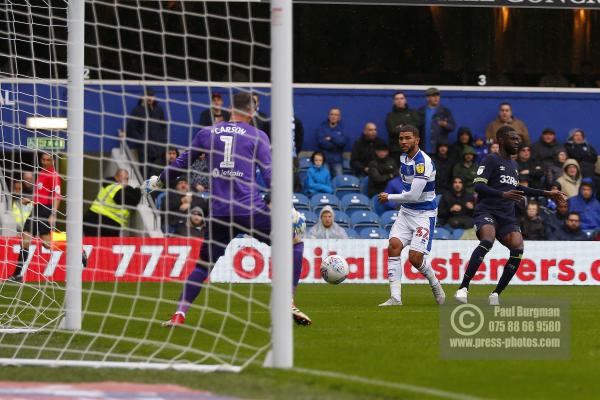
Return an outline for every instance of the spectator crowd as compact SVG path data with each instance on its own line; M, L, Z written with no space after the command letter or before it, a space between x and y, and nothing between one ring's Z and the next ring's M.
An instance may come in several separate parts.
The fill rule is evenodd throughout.
M483 132L473 132L470 127L457 126L451 109L442 102L441 92L436 87L425 90L425 103L419 108L410 107L403 91L395 92L391 99L391 109L385 117L386 135L382 135L374 122L365 120L361 136L351 144L341 108L332 106L314 133L317 145L313 152L301 152L305 134L302 122L295 115L292 122L293 136L295 207L307 216L308 238L385 237L400 205L392 203L380 204L374 199L381 191L401 193L403 185L399 170L400 149L398 143L398 134L405 125L418 126L420 134L420 148L431 156L436 168L436 190L439 209L436 232L438 238L474 238L472 217L477 198L473 185L479 162L488 154L500 151L495 139L495 132L502 126L511 126L521 136L521 143L516 159L520 184L539 189L557 188L568 195L568 205L560 206L545 198L528 198L517 206L524 238L532 240L586 240L600 236L600 206L598 186L600 182L600 164L596 149L586 140L586 133L577 127L571 130L565 143L560 143L552 127L544 128L538 137L528 130L526 122L514 116L511 104L504 102L499 104L498 115ZM192 163L192 168L173 182L167 182L168 190L155 194L155 203L162 212L161 227L166 234L202 237L204 230L204 219L208 217L209 170L205 153ZM142 176L148 176L161 170L179 155L178 149L167 144L165 114L152 89L148 87L128 118L125 135L131 149L136 150ZM86 234L118 235L127 225L130 211L117 211L118 207L134 207L140 202L140 192L128 186L128 173L120 169L115 176L107 180L85 218ZM230 114L220 93L212 92L210 106L199 115L200 126L206 126L228 120ZM260 98L253 94L256 108L254 124L271 136L269 116L260 110ZM18 222L28 213L27 200L20 200L12 206ZM14 188L14 192L25 193L32 178L26 171ZM350 144L351 153L343 151Z
M497 117L488 124L485 131L473 132L470 127L457 125L451 109L443 103L440 90L431 87L425 91L425 103L416 109L409 106L405 93L398 91L392 95L391 109L385 117L386 136L381 134L378 126L373 121L365 121L361 136L352 144L341 107L332 107L314 133L318 148L301 156L304 133L302 122L295 116L292 122L293 138L295 206L307 216L309 237L341 238L346 237L383 237L399 205L392 203L381 205L373 199L381 191L397 193L402 191L402 180L399 174L399 155L398 135L404 125L419 127L421 149L430 155L436 166L436 191L439 205L437 235L441 238L474 238L472 214L478 197L473 184L479 163L489 153L500 152L494 134L501 126L512 126L522 139L516 160L520 184L540 189L558 188L569 196L568 206L560 207L545 198L524 200L518 207L524 238L535 240L583 240L595 237L600 230L600 204L596 188L600 182L600 166L596 149L587 142L585 132L577 128L570 130L566 143L560 143L552 127L544 128L537 139L529 130L526 122L514 115L512 105L506 102L499 104ZM192 209L201 220L208 217L206 208L210 180L204 154L193 162L191 175L168 183L170 191L158 195L157 206L163 211L162 226L164 231L175 235L193 228ZM179 154L176 148L165 148L163 126L164 114L151 89L147 89L144 96L133 111L127 126L127 137L134 140L133 147L138 150L141 163L145 165L152 160L160 167L168 164ZM200 126L208 126L228 119L230 115L219 92L212 92L210 106L200 114ZM269 117L260 109L260 97L253 95L256 108L254 124L271 136ZM368 215L372 222L353 220L360 212ZM349 154L343 151L349 144L352 150ZM191 231L198 235L200 228Z
M375 123L369 121L363 126L362 135L353 143L349 159L343 151L348 136L342 121L342 109L335 107L330 109L328 117L317 130L318 150L300 160L301 192L309 199L315 196L328 199L330 207L324 218L322 209L318 217L310 215L309 221L315 219L317 232L341 232L336 227L336 220L344 221L344 212L351 218L356 209L343 209L343 196L349 196L345 183L349 174L359 180L355 188L355 193L367 196L369 204L365 209L380 214L396 209L398 205L380 205L375 202L374 196L383 191L397 193L402 191L402 182L399 176L399 157L398 134L404 125L418 126L420 133L420 148L431 156L436 166L436 190L439 206L437 231L441 238L474 238L472 217L477 198L473 183L479 163L489 153L500 152L494 134L501 126L512 126L522 139L516 160L520 184L539 189L560 189L569 196L567 205L562 207L545 198L526 198L517 208L524 237L531 240L586 240L600 236L600 196L597 190L600 180L600 162L595 148L587 142L585 132L577 127L570 131L566 142L559 143L555 130L550 127L543 129L538 139L528 130L526 122L516 117L510 103L504 102L499 105L497 118L489 122L484 132L473 133L469 127L459 126L456 130L456 141L451 140L456 124L450 108L442 104L440 91L434 87L425 91L426 104L417 109L410 108L403 92L393 93L392 107L385 120L386 138L381 137ZM305 207L298 193L295 198L296 207ZM351 224L345 229L348 237L354 234ZM335 194L340 198L340 206L336 208ZM379 225L383 228L387 222L382 218ZM367 233L361 237L374 237ZM307 207L307 212L316 211Z

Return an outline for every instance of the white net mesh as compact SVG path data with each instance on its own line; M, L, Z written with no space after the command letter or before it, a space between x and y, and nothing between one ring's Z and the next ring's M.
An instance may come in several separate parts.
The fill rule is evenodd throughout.
M268 235L268 215L262 197L257 197L270 179L270 156L268 139L254 127L268 131L269 117L260 113L246 125L240 122L243 134L225 130L220 139L191 150L190 159L180 158L180 168L162 179L167 187L146 197L139 188L145 179L160 173L176 156L189 150L199 128L230 119L229 112L235 93L255 93L263 104L268 104L269 54L269 10L267 4L121 1L86 1L85 44L84 165L83 232L87 266L83 272L82 331L69 332L61 326L65 305L65 254L69 232L65 232L65 200L69 198L69 185L79 185L66 175L66 128L33 127L31 117L67 117L67 1L9 2L0 15L0 82L1 144L3 155L0 284L0 358L15 360L69 360L114 362L244 366L265 354L270 345L269 286L259 285L203 282L206 274L197 271L212 266L206 262L197 265L204 237L208 231L207 255L220 254L235 235ZM177 309L186 313L185 324L176 330L161 326ZM183 281L195 271L194 276L182 295ZM232 266L229 250L221 264ZM188 294L200 286L198 298ZM45 119L38 123L62 123Z

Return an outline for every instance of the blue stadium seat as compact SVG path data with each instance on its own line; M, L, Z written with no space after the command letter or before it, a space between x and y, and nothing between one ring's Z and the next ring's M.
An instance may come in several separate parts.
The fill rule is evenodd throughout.
M351 215L352 228L356 229L364 227L380 228L379 216L371 211L357 211Z
M442 227L436 227L434 230L433 238L437 240L450 240L452 236L450 232L446 229Z
M352 175L353 171L352 166L351 168L350 160L346 158L343 158L343 164L342 162L343 168L343 173L345 174Z
M360 193L366 196L368 196L368 176L364 176L366 177L361 178L360 183Z
M311 165L311 158L309 157L299 157L299 170L302 171L306 171Z
M204 192L196 192L196 195L203 199L208 201L210 196L210 193L206 191Z
M379 228L371 228L367 227L360 230L359 234L360 238L365 239L387 239L388 237L388 233L385 229Z
M357 232L354 229L350 228L345 228L346 234L347 234L349 239L355 239L359 238L359 236Z
M451 240L460 240L464 233L464 229L456 228L458 229L453 229L451 232Z
M307 179L307 171L305 170L300 170L298 173L298 178L303 189L305 188Z
M331 194L319 193L321 194L316 194L311 197L310 201L311 209L318 213L320 209L327 205L331 206L335 210L340 210L340 202L339 198L335 195Z
M380 218L381 226L383 228L389 231L396 220L398 216L399 211L391 210L383 213Z
M350 214L357 210L371 211L370 201L369 201L368 197L361 194L354 193L350 193L343 196L341 200L341 209Z
M303 215L306 221L306 223L307 229L311 227L317 223L318 221L318 215L315 213L311 211L307 210L301 210L303 211L299 211L301 215Z
M596 230L592 229L585 229L587 230L582 230L586 235L589 241L594 239Z
M357 177L349 175L339 175L334 178L332 182L333 187L335 191L336 195L341 196L345 193L359 193L360 189L360 181Z
M351 220L349 216L345 212L341 211L336 211L334 217L334 221L339 225L344 228L349 228L350 226Z
M387 211L389 211L383 204L378 201L377 196L379 195L375 195L370 199L371 207L372 211L373 211L378 215L382 215Z
M294 193L292 197L293 205L298 211L306 210L310 210L310 202L307 196L301 193Z

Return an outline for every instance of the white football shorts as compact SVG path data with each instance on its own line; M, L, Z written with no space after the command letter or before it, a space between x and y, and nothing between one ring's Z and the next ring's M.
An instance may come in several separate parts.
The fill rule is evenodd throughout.
M410 244L410 249L421 253L427 255L429 254L432 246L433 237L436 221L436 214L429 211L425 213L414 213L401 209L396 220L391 229L389 237L399 239L404 247Z

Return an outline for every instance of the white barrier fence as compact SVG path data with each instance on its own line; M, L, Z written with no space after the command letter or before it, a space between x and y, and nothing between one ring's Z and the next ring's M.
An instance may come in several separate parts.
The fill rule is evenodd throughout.
M526 241L523 261L513 281L514 284L575 285L600 285L600 242L572 242ZM345 257L350 267L349 283L387 283L387 240L313 240L305 240L303 267L301 282L314 283L321 283L319 271L321 260L330 254L338 254ZM218 262L211 275L211 282L228 282L265 283L270 282L270 247L251 239L236 239L229 245L225 257ZM478 241L434 241L430 259L439 279L444 283L460 283L471 253ZM496 283L509 254L508 250L497 241L474 279L476 283ZM424 278L406 261L406 248L403 254L404 270L403 283L424 283Z

